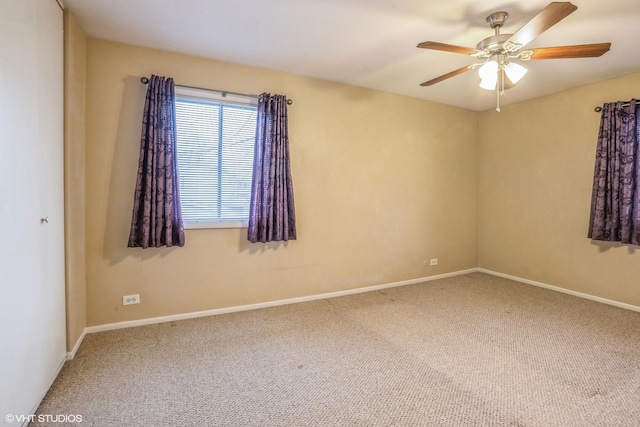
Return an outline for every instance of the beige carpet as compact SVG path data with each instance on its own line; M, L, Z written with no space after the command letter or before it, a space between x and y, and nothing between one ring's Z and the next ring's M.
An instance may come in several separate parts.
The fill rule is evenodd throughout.
M38 410L38 414L82 414L82 426L564 426L640 426L640 314L479 273L381 291L267 309L91 334L87 336L75 359L67 363Z

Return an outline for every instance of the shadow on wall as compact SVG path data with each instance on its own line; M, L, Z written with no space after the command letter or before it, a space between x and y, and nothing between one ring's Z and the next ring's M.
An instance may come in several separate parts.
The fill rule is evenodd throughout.
M622 250L626 248L628 254L634 254L639 247L632 245L622 244L618 242L611 242L603 241L591 240L591 244L598 247L599 252L603 253L612 250Z
M239 253L246 252L248 251L250 255L272 251L276 251L280 249L285 250L289 246L289 242L279 241L275 242L259 243L252 243L248 241L247 234L247 229L242 229L242 231L239 235L239 239L238 243ZM295 241L292 242L295 244Z

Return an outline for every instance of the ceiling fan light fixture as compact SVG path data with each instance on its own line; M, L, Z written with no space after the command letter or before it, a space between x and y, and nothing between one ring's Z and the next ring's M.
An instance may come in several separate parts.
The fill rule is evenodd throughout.
M507 76L511 82L516 83L527 73L527 69L521 65L513 62L509 62L505 67L505 72Z
M496 75L499 68L498 62L494 58L486 62L479 68L478 73L482 80L490 79L496 80Z
M487 90L493 90L496 88L498 77L499 65L496 59L492 58L484 63L479 69L478 72L479 77L481 78L480 87Z
M494 90L496 89L497 81L497 74L492 75L494 76L487 78L483 79L482 78L479 86L484 89L489 90Z

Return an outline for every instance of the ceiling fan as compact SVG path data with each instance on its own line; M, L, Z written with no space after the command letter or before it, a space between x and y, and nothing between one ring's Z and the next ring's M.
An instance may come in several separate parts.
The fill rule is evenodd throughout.
M527 69L515 61L522 61L548 59L599 57L610 50L611 43L603 43L523 49L523 47L545 31L575 11L578 7L569 2L552 2L521 28L512 34L500 34L500 30L509 16L507 12L502 11L493 13L486 18L491 28L495 30L495 34L480 41L475 48L471 48L430 41L422 42L416 46L420 48L464 54L474 57L480 62L463 67L422 83L421 86L429 86L479 67L478 72L481 79L480 87L496 91L497 112L500 111L500 96L504 94L504 90L511 88L526 74Z

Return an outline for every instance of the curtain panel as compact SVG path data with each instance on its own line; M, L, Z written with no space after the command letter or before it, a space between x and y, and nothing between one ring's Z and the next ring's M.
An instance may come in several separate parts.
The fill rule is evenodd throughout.
M626 244L640 245L640 133L638 112L640 105L636 99L626 102L607 103L603 107L597 145L588 238L595 240L614 241Z
M167 246L183 246L185 241L184 230L180 205L176 148L175 105L175 88L173 79L152 75L148 83L143 117L137 178L128 247L139 247L143 248Z
M265 93L260 95L258 107L251 197L248 230L248 240L253 243L262 242L296 240L296 229L293 187L290 165L289 150L287 106L286 95L272 95Z

